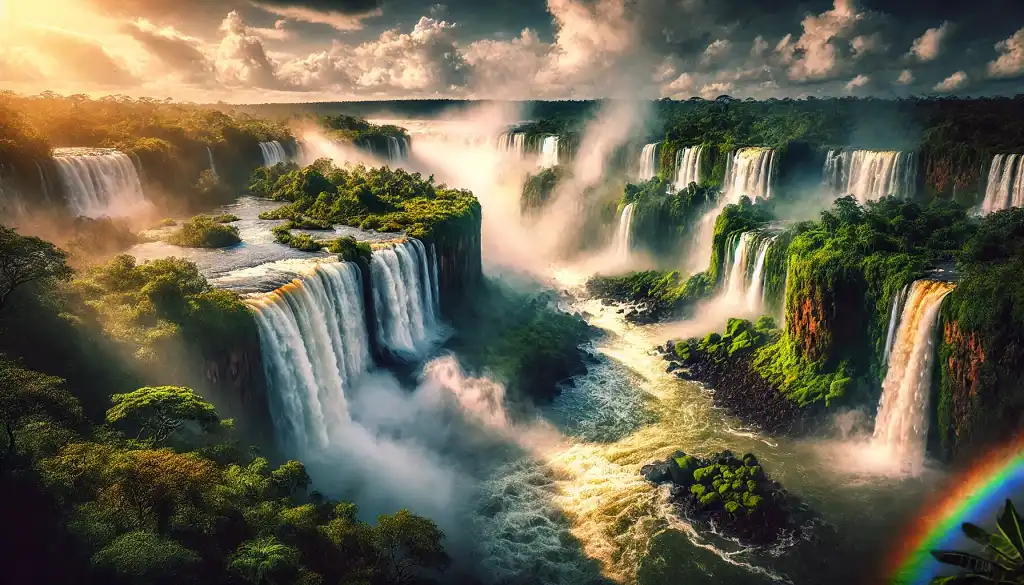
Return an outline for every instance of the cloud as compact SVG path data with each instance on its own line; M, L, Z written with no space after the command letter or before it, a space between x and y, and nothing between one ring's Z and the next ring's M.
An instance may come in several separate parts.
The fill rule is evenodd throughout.
M882 39L882 36L878 33L868 35L862 35L854 37L850 42L850 47L854 58L860 58L870 53L878 52L888 48Z
M848 82L845 86L846 91L851 92L864 87L871 82L871 78L866 75L860 74L855 77Z
M718 57L728 54L731 49L731 42L727 39L716 39L705 49L703 55L705 60L709 62L714 60Z
M734 86L732 83L722 82L717 82L704 85L700 90L700 95L706 99L713 99L719 96L729 94L734 90Z
M38 50L50 57L59 68L66 79L106 86L128 86L136 84L137 80L125 67L104 50L97 40L65 30L48 27L33 29L32 39Z
M758 57L764 54L769 46L768 42L760 35L758 35L754 39L750 53L750 55Z
M217 49L215 65L218 77L224 83L230 86L247 86L271 89L282 85L276 74L276 65L267 55L262 38L252 32L237 11L231 11L222 22L219 29L225 34Z
M867 18L867 14L858 12L852 0L835 0L834 8L818 15L807 15L802 22L803 33L795 41L792 36L787 34L775 49L782 57L784 63L789 65L788 76L791 80L799 82L829 79L841 74L841 41L851 36L858 24Z
M896 82L903 85L907 85L914 82L915 78L913 74L909 69L904 69L906 70L902 70Z
M536 79L538 73L546 67L552 45L541 41L536 32L530 29L524 29L519 36L509 41L484 39L472 43L464 50L464 58L473 71L472 89L476 92L515 98L527 98L538 95L544 88L537 88Z
M328 25L339 31L354 31L363 29L363 20L382 14L381 9L373 3L355 2L345 7L354 10L350 12L329 8L330 3L321 8L307 5L311 3L290 3L275 1L270 2L253 2L261 9L278 16L305 22Z
M998 58L988 64L988 73L993 77L1016 77L1024 74L1024 27L1015 33L1009 38L999 42L995 46L996 51L1000 53Z
M201 51L202 40L186 36L171 27L159 28L143 18L123 25L122 31L137 41L152 55L179 73L188 81L206 81L212 77L214 70L213 62Z
M456 45L454 33L455 25L423 16L410 33L402 33L397 29L386 31L377 40L359 45L352 50L353 64L361 71L356 80L358 86L377 91L399 90L423 93L436 93L456 90L465 86L469 79L471 68Z
M933 90L941 92L951 92L960 89L966 85L969 80L967 74L963 71L957 71L935 86Z
M671 97L675 99L684 99L693 96L697 83L693 76L688 73L682 73L662 89L662 97Z
M25 49L19 48L8 48L0 47L0 81L13 83L39 81L46 79L36 63Z
M908 55L916 57L919 61L924 62L933 61L940 55L943 41L950 31L950 23L944 22L941 26L929 29L921 36L914 40Z

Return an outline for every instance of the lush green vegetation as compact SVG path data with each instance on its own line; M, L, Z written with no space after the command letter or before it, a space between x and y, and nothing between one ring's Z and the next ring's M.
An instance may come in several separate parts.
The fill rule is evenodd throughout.
M667 317L680 318L690 315L695 303L711 295L713 287L706 273L699 273L687 278L677 271L643 271L615 277L596 276L587 281L587 289L589 293L599 297L613 299L620 302L641 303L651 306L647 309L658 319Z
M303 169L259 169L253 176L253 191L274 199L291 203L263 217L283 219L309 217L316 220L387 232L403 232L411 237L424 238L454 236L479 230L480 205L470 192L434 184L432 177L424 179L417 173L411 174L401 169L355 167L339 168L326 159L322 159Z
M0 455L0 512L10 533L17 532L20 551L47 550L62 562L44 563L34 554L6 554L4 574L11 582L144 584L201 583L361 583L380 584L417 582L447 568L450 561L442 546L444 536L433 522L404 511L378 517L374 524L358 520L356 507L309 491L312 481L301 462L289 461L277 466L242 445L233 427L200 393L183 386L139 382L155 375L141 369L133 375L122 371L127 362L106 348L127 346L139 363L174 359L168 345L176 342L203 350L220 350L253 333L254 321L235 294L211 289L191 263L171 258L138 265L131 256L119 256L74 278L66 253L44 241L1 228L0 260L12 270L0 271Z
M529 176L523 188L523 192L520 202L522 213L527 214L542 210L549 202L559 182L571 176L571 170L565 166L556 166L554 167L546 168L535 174Z
M177 246L197 248L221 248L231 246L241 242L237 228L225 224L239 219L235 216L227 215L216 216L198 215L188 220L167 238L167 242Z
M676 266L692 240L699 221L719 197L717 188L691 185L676 192L669 180L659 176L640 185L627 184L622 200L623 204L634 203L633 217L631 230L635 248L649 252L661 263Z
M349 142L378 152L388 152L387 137L401 138L409 142L409 135L405 129L392 125L376 125L361 118L340 114L323 116L319 120L320 125L326 129L326 134L333 139Z
M512 393L545 401L557 396L559 384L568 382L572 376L586 371L580 346L594 335L592 328L578 315L570 315L559 310L549 293L524 294L511 289L496 281L489 281L463 305L454 317L455 332L448 345L459 354L461 362L476 372L487 373L506 383Z

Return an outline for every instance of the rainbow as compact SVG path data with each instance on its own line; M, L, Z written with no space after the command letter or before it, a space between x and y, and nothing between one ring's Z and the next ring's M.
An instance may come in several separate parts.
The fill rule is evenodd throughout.
M925 508L925 512L903 536L888 566L889 582L895 585L927 585L943 566L932 558L929 551L939 549L961 549L970 552L976 545L965 543L960 526L964 522L973 522L990 531L996 531L994 519L1006 499L1015 499L1019 510L1024 505L1024 435L1012 445L988 454L966 471L952 477L937 499Z

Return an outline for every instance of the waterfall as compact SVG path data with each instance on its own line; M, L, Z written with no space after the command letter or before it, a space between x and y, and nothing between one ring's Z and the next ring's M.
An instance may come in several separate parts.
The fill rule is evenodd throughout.
M728 203L738 203L742 196L747 196L752 199L771 197L771 183L774 170L775 153L774 149L760 147L738 148L727 161L726 173L722 191Z
M935 357L935 340L938 321L937 317L942 299L954 288L951 283L919 279L912 284L900 320L891 352L888 359L888 369L884 382L876 420L873 441L890 452L903 466L917 469L923 464L928 422L928 406L933 365Z
M507 132L501 134L498 139L498 150L505 152L513 153L517 158L521 159L525 157L526 139L526 134L522 132Z
M399 137L387 136L388 146L388 160L391 162L399 162L407 160L408 155L408 141L403 137Z
M650 144L646 144L642 149L639 161L639 167L637 177L639 181L648 181L652 179L656 176L658 169L658 165L657 154L659 143L654 143Z
M73 148L59 148L52 151L71 214L94 218L104 216L120 216L127 215L148 205L137 170L130 157L119 151L111 149Z
M412 359L420 356L439 321L437 294L436 271L430 270L424 246L419 240L410 239L404 242L375 250L371 262L371 268L377 339L381 345L403 359Z
M774 170L775 153L773 149L758 147L738 148L727 161L725 179L720 200L717 206L707 211L697 224L687 264L691 272L701 272L707 270L710 264L710 255L713 244L714 228L717 218L728 204L737 204L744 195L752 199L761 198L771 198L771 181Z
M280 142L276 141L264 142L259 143L264 162L264 166L270 167L280 163L285 163L289 160L287 154Z
M559 136L547 136L543 138L540 161L541 168L550 168L558 165L559 161Z
M634 203L628 203L622 210L616 232L615 241L616 258L625 263L628 259L631 248L631 227L634 209Z
M981 208L981 212L986 214L991 212L1009 208L1024 206L1024 155L1018 154L996 154L991 164L985 195Z
M914 195L916 182L917 162L913 152L854 150L841 152L831 151L827 155L823 172L823 180L839 195L852 195L861 203L893 195L909 198Z
M312 273L267 294L251 298L246 301L254 315L258 328L264 372L269 386L270 409L280 445L301 450L318 450L329 446L338 430L349 421L345 392L371 364L359 268L353 263L318 264Z
M211 149L208 145L206 148L208 153L208 157L210 169L214 176L217 177L218 175L214 161L213 154Z
M724 270L726 275L724 286L726 297L732 304L741 304L751 312L759 312L764 304L767 256L778 236L754 231L732 233L727 239L726 246L727 255Z
M47 180L46 173L44 173L42 166L37 160L35 163L38 173L40 185L40 189L45 201L49 202L51 201L49 181Z
M675 189L680 190L684 189L692 183L699 183L701 170L700 166L700 162L703 149L703 144L695 147L689 147L681 149L677 152L676 159L676 174L674 184Z
M906 284L897 294L893 301L887 333L884 351L884 359L888 360L895 337L896 333L896 328L899 322L899 316L906 302L906 298L909 288Z

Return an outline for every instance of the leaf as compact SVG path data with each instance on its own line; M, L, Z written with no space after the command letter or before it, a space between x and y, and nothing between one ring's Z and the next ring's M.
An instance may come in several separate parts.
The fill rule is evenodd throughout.
M992 562L984 558L972 554L955 551L948 551L934 550L930 552L934 558L940 562L971 570L977 573L992 575L994 567Z
M995 582L991 579L982 575L966 574L940 577L933 578L929 585L981 585Z
M1004 511L997 520L997 526L1002 534L1018 553L1018 556L1024 556L1024 533L1022 533L1021 518L1015 509L1011 501L1007 498Z
M1007 569L1021 562L1021 555L1003 535L990 533L974 524L970 523L962 523L962 530L967 537L976 542L982 545L999 557L1010 562L1008 563L1001 562L998 558L993 561Z

